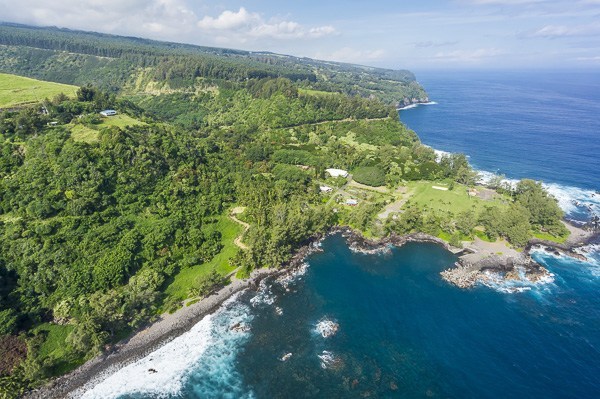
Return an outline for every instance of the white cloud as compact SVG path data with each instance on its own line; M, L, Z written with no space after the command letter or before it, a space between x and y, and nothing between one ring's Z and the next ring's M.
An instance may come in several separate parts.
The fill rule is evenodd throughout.
M356 63L363 63L382 59L386 54L385 50L381 49L367 50L361 50L349 47L344 47L330 53L324 53L320 52L312 56L317 59L329 60L341 62Z
M227 10L217 17L206 16L197 23L198 27L204 29L227 30L246 28L250 27L254 24L258 24L262 23L262 19L258 13L249 12L243 7L237 12Z
M580 57L576 58L576 60L581 61L587 61L600 62L600 56L593 56L589 57Z
M63 0L59 1L27 0L16 2L12 0L0 0L0 9L2 9L2 20L34 24L44 26L50 25L85 30L95 30L111 33L131 34L145 36L154 33L166 38L175 38L178 34L188 32L198 18L184 0Z
M583 36L592 36L600 34L600 24L592 24L590 25L567 26L565 25L548 25L529 33L522 34L521 37L556 38L568 37Z
M441 47L450 46L454 45L458 43L458 41L422 41L413 43L414 48L424 48Z
M278 21L274 19L266 20L258 13L248 11L242 6L237 12L228 10L223 12L217 17L206 16L197 22L197 26L206 31L218 31L223 38L228 37L223 33L229 33L234 40L240 40L244 41L249 38L261 38L266 37L280 39L317 38L324 36L335 34L336 30L331 26L324 26L308 28L294 21Z
M458 50L447 52L439 52L434 55L434 59L438 61L449 62L468 63L479 63L487 59L501 56L506 54L506 51L496 48L479 48L481 49L469 50Z
M313 39L338 33L332 26L306 27L294 21L265 17L259 13L250 11L243 7L236 11L227 10L215 17L198 15L199 10L206 10L202 2L187 0L62 0L58 1L36 0L25 0L18 2L11 0L0 0L1 20L47 26L56 26L118 34L132 35L167 40L193 42L199 44L219 44L237 46L243 43L254 42L261 48L260 39Z
M541 3L548 2L548 0L469 0L468 2L473 4L480 5L493 5L508 6L528 4Z

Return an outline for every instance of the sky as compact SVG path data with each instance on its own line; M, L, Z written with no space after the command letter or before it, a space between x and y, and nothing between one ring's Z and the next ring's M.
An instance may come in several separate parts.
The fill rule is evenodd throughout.
M600 69L600 0L375 0L369 1L347 0L255 0L247 1L225 0L62 0L0 0L0 21L86 30L202 45L273 52L398 69L567 69L571 68Z

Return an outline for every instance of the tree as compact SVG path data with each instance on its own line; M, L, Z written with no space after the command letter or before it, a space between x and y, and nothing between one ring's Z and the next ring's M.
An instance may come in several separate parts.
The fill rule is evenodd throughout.
M93 102L97 94L97 89L96 89L90 85L86 85L79 88L76 93L78 101L85 102Z
M477 223L477 219L474 211L468 210L458 214L456 220L456 229L463 234L470 237L472 231L475 227Z
M515 191L516 202L529 211L529 220L531 224L538 226L542 229L559 235L565 232L564 227L560 221L563 216L563 212L559 207L557 202L554 198L549 196L542 186L541 182L537 182L527 179L523 179L517 185Z

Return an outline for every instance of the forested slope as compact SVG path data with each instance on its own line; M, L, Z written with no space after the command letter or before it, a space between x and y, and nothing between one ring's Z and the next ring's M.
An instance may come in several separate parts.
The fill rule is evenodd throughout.
M480 220L490 237L503 236L517 243L534 228L560 233L560 210L538 185L530 181L486 209L480 202L480 215L469 206L460 216L427 200L424 205L408 203L399 217L375 221L377 213L397 198L397 189L411 181L438 180L466 196L466 187L475 180L464 154L437 159L433 150L421 144L416 134L400 123L392 100L402 90L418 87L412 74L290 58L269 64L271 55L222 50L52 29L0 26L0 70L82 85L74 98L61 94L23 108L0 111L0 396L12 397L68 371L117 342L164 311L172 311L207 294L233 271L242 277L258 267L281 267L308 238L337 224L349 225L367 233L380 235L418 231L459 239L472 233L474 220ZM386 184L376 190L348 187L349 180L328 177L325 168L341 168L356 174L358 182L370 185ZM242 239L247 249L235 247L233 239L241 228L227 216L234 206L247 209L238 217L251 226ZM315 68L340 77L326 81L316 77ZM109 108L118 110L118 116L101 118L98 111ZM350 194L361 200L357 208L343 205ZM337 192L321 194L323 184ZM545 213L531 213L542 204ZM361 95L371 89L379 95ZM377 90L367 84L382 84Z
M187 45L55 28L42 28L11 24L0 24L0 71L15 73L42 79L78 85L92 83L99 87L115 91L132 84L142 71L154 82L172 89L194 88L197 78L220 79L237 82L252 78L283 77L299 83L303 87L365 97L373 96L389 104L426 101L426 94L411 72L391 70L315 60L262 52L261 53Z

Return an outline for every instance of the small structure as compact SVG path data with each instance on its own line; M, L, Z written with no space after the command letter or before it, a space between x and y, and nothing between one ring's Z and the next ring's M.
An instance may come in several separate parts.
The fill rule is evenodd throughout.
M344 177L344 178L348 176L348 172L344 170L331 168L330 169L326 169L325 172L329 174L331 177L335 178L340 177Z
M329 193L333 191L333 188L328 186L322 185L324 186L320 186L320 191L324 193Z
M345 201L345 204L349 206L357 206L358 204L358 200L350 198Z
M470 197L474 197L478 195L478 191L474 188L472 188L468 190L468 194Z
M101 115L105 117L107 117L117 115L117 112L114 110L103 110L105 111L101 111L100 114Z

